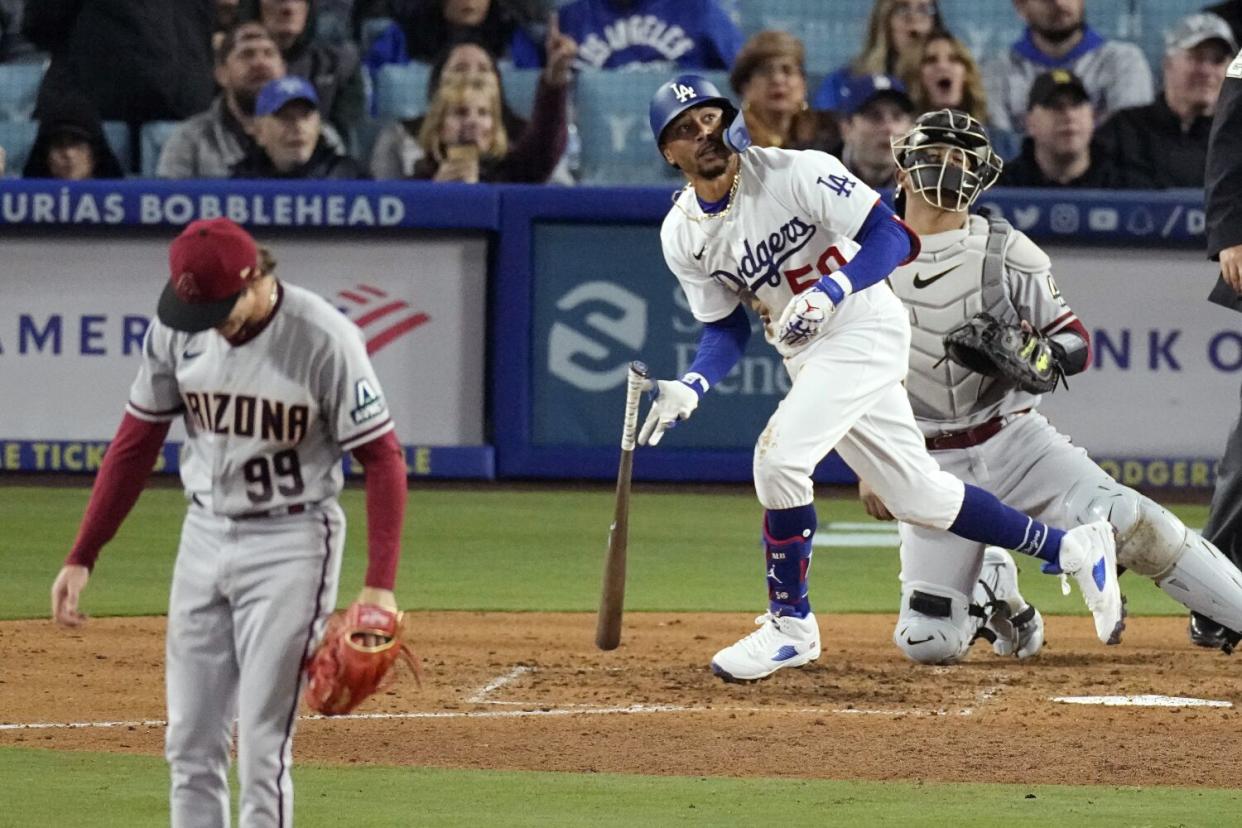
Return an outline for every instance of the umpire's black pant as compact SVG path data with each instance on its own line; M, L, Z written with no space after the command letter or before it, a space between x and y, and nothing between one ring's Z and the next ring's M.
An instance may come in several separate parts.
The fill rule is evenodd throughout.
M1203 531L1204 537L1215 545L1236 565L1242 568L1242 415L1234 423L1228 438L1225 452L1217 467L1217 477L1208 518Z

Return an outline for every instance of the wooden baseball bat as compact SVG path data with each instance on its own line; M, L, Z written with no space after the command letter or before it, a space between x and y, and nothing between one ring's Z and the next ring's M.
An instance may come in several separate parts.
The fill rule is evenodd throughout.
M644 363L635 360L630 365L627 377L627 390L620 459L615 495L613 522L610 528L595 641L600 650L614 650L620 642L625 587L628 538L628 519L633 455L641 393L649 386L648 369Z

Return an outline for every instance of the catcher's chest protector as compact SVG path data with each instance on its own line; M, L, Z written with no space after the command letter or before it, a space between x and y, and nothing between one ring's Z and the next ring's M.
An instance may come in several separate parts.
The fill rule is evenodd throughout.
M912 335L910 366L906 386L915 415L921 419L965 427L1026 405L1000 405L1014 390L944 358L943 336L976 314L986 311L1002 322L1017 323L1019 316L1009 297L1009 278L1004 265L1004 252L1011 228L1004 219L989 219L971 215L966 236L940 250L928 251L926 247L916 260L895 270L889 280L894 291L909 310Z

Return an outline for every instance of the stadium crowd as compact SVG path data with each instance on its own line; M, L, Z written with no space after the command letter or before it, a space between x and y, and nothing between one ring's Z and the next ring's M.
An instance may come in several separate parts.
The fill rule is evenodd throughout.
M573 184L579 179L576 80L582 73L654 68L725 72L757 145L830 151L873 187L892 187L894 168L888 143L924 111L953 106L986 123L1007 162L1000 185L1028 187L1202 188L1211 118L1227 68L1237 53L1242 0L1230 0L1191 12L1164 32L1162 64L1153 68L1138 44L1107 37L1088 23L1089 0L1010 0L1023 34L997 54L975 56L944 18L937 0L874 0L858 54L817 83L807 71L806 44L792 31L763 30L745 39L736 19L734 0L95 0L0 0L0 85L7 65L44 65L33 108L32 139L19 153L0 130L0 170L8 149L9 175L71 179L117 177L146 168L160 178L360 178ZM377 91L392 76L392 67L424 67L425 104L401 118L382 110ZM514 71L535 74L529 109L519 112L505 91ZM106 128L127 136L119 156ZM161 124L152 140L143 127Z

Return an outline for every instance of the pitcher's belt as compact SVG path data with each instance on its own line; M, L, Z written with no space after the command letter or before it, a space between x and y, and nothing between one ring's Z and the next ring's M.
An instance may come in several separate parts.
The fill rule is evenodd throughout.
M931 451L968 448L982 444L999 432L1002 428L1024 414L1028 413L1032 409L1028 408L990 419L967 429L947 433L932 437L927 437L925 441L927 449Z

